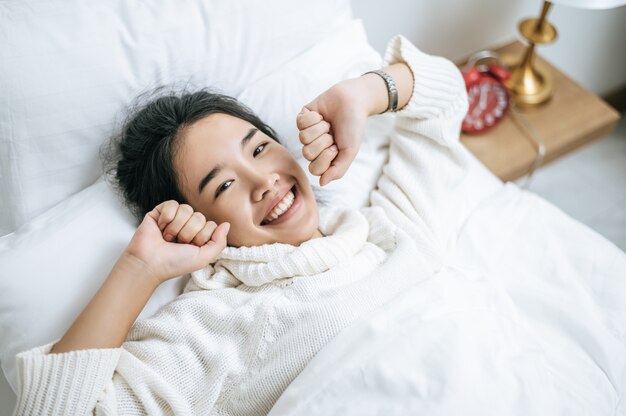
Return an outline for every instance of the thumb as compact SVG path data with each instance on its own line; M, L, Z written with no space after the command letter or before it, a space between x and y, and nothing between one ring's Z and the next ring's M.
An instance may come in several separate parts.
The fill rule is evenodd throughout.
M200 256L205 260L205 264L207 264L214 260L219 254L223 251L227 244L227 235L230 229L230 223L225 222L220 224L219 224L212 234L211 239L206 243L200 247Z
M332 181L343 177L354 160L358 152L364 133L364 124L358 121L346 120L340 123L335 126L334 137L338 150L338 154L332 161L330 166L320 178L320 185L323 186Z
M354 152L349 149L345 149L343 150L339 150L339 152L335 158L331 163L330 167L324 172L320 178L320 186L324 186L333 180L339 179L344 176L350 165L355 158L356 152Z

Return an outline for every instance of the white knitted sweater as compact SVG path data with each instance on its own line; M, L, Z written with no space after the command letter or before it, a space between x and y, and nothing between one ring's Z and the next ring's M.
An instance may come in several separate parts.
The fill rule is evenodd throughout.
M55 342L18 354L20 383L16 415L70 415L99 414L254 415L268 413L281 394L329 340L358 318L384 304L408 286L442 268L457 231L471 207L465 184L468 159L458 140L460 124L468 108L464 84L458 70L449 60L424 54L400 35L389 43L384 63L407 62L415 76L414 90L408 106L398 112L389 147L389 159L371 197L371 207L358 210L327 207L320 208L320 229L327 237L309 240L299 247L283 244L225 249L215 264L193 274L183 294L149 319L136 322L121 348L80 350L59 354L48 354Z

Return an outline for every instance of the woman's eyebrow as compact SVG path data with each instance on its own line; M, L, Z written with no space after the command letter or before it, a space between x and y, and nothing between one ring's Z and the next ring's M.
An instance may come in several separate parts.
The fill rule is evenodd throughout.
M222 168L222 164L218 164L200 181L198 189L198 194L200 194L204 188L212 179L218 175ZM248 132L241 141L241 147L243 151L248 143L259 129L252 127Z

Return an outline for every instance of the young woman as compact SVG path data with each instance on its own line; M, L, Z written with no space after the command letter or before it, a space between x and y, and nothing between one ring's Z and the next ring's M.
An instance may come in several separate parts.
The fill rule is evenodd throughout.
M355 319L377 308L420 279L441 269L456 232L473 201L464 173L467 160L458 143L460 124L468 108L462 75L450 61L422 53L399 35L388 44L383 73L371 73L338 83L303 108L296 120L308 165L323 185L342 176L357 153L368 115L398 111L386 166L371 197L371 207L358 210L317 205L305 173L269 127L234 100L204 91L161 97L136 113L123 128L117 175L129 203L143 220L99 291L61 339L19 354L20 386L17 414L118 414L234 415L267 413L285 389L324 345ZM165 280L188 273L192 274L183 294L149 319L133 323L156 288ZM443 165L447 166L443 177L434 174Z

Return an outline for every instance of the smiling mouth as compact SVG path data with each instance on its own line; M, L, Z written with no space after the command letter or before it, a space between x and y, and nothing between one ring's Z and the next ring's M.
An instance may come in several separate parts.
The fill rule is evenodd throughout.
M281 201L276 205L270 213L261 223L262 226L271 224L274 221L281 217L286 213L287 213L294 203L296 194L296 186L294 185Z

